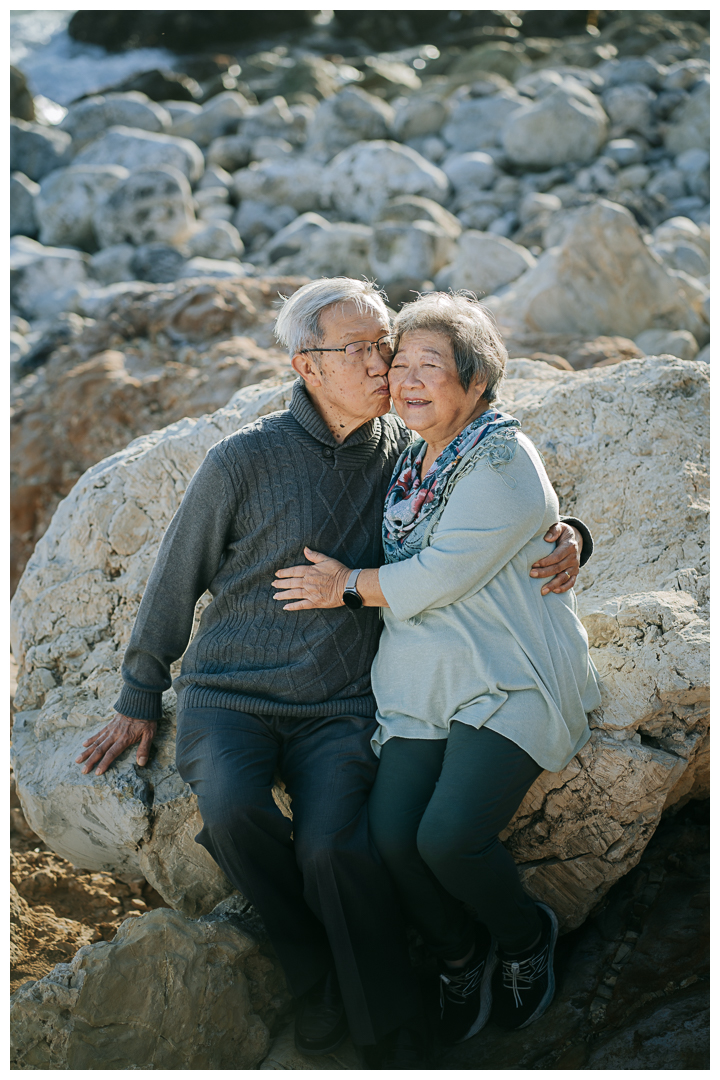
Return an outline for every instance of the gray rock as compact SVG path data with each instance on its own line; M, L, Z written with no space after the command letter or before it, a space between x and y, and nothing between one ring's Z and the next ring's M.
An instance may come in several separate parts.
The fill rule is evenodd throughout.
M234 278L246 276L246 271L239 261L215 259L195 256L185 263L178 275L178 279L199 277L220 278Z
M227 187L219 186L208 187L203 188L199 188L195 190L193 201L196 212L198 212L207 206L220 204L225 205L229 205L230 192Z
M198 180L204 171L204 159L201 149L190 140L163 134L147 132L121 126L110 127L107 132L83 148L74 160L73 164L110 164L121 165L132 172L140 168L170 165L182 172L191 182Z
M103 285L134 280L135 276L131 268L131 264L135 253L135 248L132 244L121 243L112 245L100 250L91 257L88 266L90 274Z
M232 916L191 920L164 907L124 921L112 941L83 946L69 963L58 964L50 974L35 982L25 983L12 998L11 1036L13 1068L22 1069L117 1070L134 1069L253 1069L264 1058L270 1043L267 1027L256 1010L260 1008L271 1022L275 1011L264 1002L274 990L287 1000L282 976L275 963L260 955L257 943ZM138 977L138 957L142 957L142 977Z
M265 160L282 159L293 153L293 146L285 140L278 137L273 137L265 135L258 138L251 144L251 159L260 162Z
M204 173L196 187L195 192L208 189L225 188L228 192L232 186L232 177L231 173L218 165L208 162Z
M231 222L235 214L235 208L226 201L212 200L200 206L196 213L196 217L200 220L208 222L221 221Z
M455 248L454 240L435 222L420 220L410 222L384 221L374 224L369 252L369 260L373 274L384 287L394 282L413 280L420 283L433 279L441 268L451 261Z
M448 196L449 183L445 174L408 147L391 141L376 140L357 144L338 154L328 166L322 177L324 198L345 218L371 224L388 200L402 194L410 194L424 196L442 204Z
M250 110L250 105L243 95L235 91L225 91L209 99L198 112L178 119L172 125L171 134L178 137L190 139L202 147L209 146L215 139L236 132L240 121Z
M536 265L536 261L531 253L503 236L468 230L459 238L454 259L436 280L438 288L468 289L480 295L490 294L511 282Z
M656 96L645 83L635 82L613 86L604 92L602 99L603 105L611 121L613 134L619 137L629 132L637 133L646 137L653 136L655 121L653 107Z
M647 142L638 136L613 139L609 141L603 149L603 155L612 158L619 166L624 167L642 163L647 151Z
M39 181L48 173L69 163L71 151L71 137L66 133L55 128L42 126L35 123L12 119L10 125L10 169L24 174L32 180Z
M699 246L686 239L678 238L677 241L654 243L651 248L662 260L665 264L673 269L683 271L693 277L701 279L710 273L710 262L707 256Z
M685 197L687 193L685 173L678 169L667 168L657 172L647 184L646 189L649 195L660 195L671 202Z
M266 202L256 199L244 198L233 218L233 223L244 243L248 244L254 241L267 239L294 220L297 216L297 210L288 205L271 206Z
M593 93L579 86L571 88L566 82L533 105L519 109L510 115L502 129L502 143L510 159L517 165L546 168L570 162L585 162L594 158L607 137L607 116Z
M57 305L68 289L86 282L88 257L75 249L46 247L27 237L18 236L11 239L10 270L11 302L26 318L33 319L55 314L62 309Z
M614 182L612 186L614 190L623 190L627 189L632 190L643 188L647 185L652 176L651 170L645 164L635 164L619 170L614 178Z
M409 98L401 98L394 101L395 116L392 122L392 136L398 141L403 142L438 134L449 116L446 102L441 98L433 94L419 94Z
M117 185L106 200L94 210L93 220L99 245L103 247L125 242L140 245L155 242L175 243L186 239L193 227L194 215L191 188L184 174L171 165L138 168Z
M695 357L696 362L710 363L710 345L709 343L701 349Z
M497 171L493 159L487 154L477 151L457 155L445 160L443 164L443 170L448 178L456 196L468 190L475 191L492 187L497 175ZM462 199L457 205L462 206Z
M172 124L182 119L187 119L193 116L199 115L202 111L202 107L199 103L192 101L163 100L159 102L170 115Z
M442 138L438 136L430 136L414 139L409 139L406 144L419 153L428 160L436 164L440 164L443 159L447 157L449 148Z
M246 167L253 158L253 142L241 134L233 134L219 137L213 140L209 146L206 155L206 159L209 167L218 168L224 172L233 173L238 169Z
M667 69L662 88L669 91L690 89L704 76L709 73L710 67L706 60L691 58L686 60L678 61Z
M360 141L382 139L390 136L395 116L394 110L383 100L356 87L348 87L329 99L320 103L308 128L305 152L323 161L328 161L342 151Z
M131 269L127 280L116 281L103 286L89 288L82 297L78 306L81 315L97 320L106 319L116 305L119 299L126 296L134 300L154 291L154 285L138 280ZM124 268L127 264L124 258L120 265ZM110 248L100 254L114 250ZM132 248L133 258L136 249ZM122 248L126 245L118 245ZM129 265L132 266L132 258Z
M448 72L454 78L464 76L468 83L482 77L485 73L492 72L514 82L529 66L529 61L524 44L502 41L492 41L475 45L454 60Z
M675 242L681 238L685 238L703 247L707 255L709 251L709 244L705 245L702 238L702 230L694 221L687 217L677 216L666 220L654 230L653 237L655 241L660 243L668 241Z
M464 228L485 232L490 224L501 216L501 199L493 192L478 192L469 204L457 213L458 219Z
M660 323L702 335L704 324L699 311L702 288L682 280L679 272L666 269L644 242L634 218L628 210L604 199L564 214L564 220L534 268L519 278L494 306L501 325L509 328L559 333L581 333L593 337L604 334L622 335L632 339L641 331Z
M304 155L251 163L248 168L237 171L233 178L233 195L240 202L247 199L261 201L272 206L291 206L299 213L318 209L320 201L320 172L316 161Z
M344 222L331 223L329 228L318 228L310 231L302 251L296 255L278 259L273 268L275 273L283 275L301 275L313 277L353 276L360 277L373 277L369 259L369 253L373 230L367 225Z
M11 364L14 364L30 351L31 347L30 343L26 340L25 336L15 331L10 331L10 358Z
M519 222L517 214L513 211L508 211L495 219L487 226L487 233L493 235L508 238L517 230Z
M10 180L10 235L21 235L33 238L37 235L38 226L35 210L35 200L40 189L38 184L21 172L12 172Z
M675 164L678 169L690 176L706 173L709 168L710 162L710 154L705 150L694 148L679 154L676 158Z
M319 230L328 230L332 228L331 223L319 214L312 212L308 212L298 216L274 235L263 250L263 255L271 262L301 253L306 247L314 233Z
M41 244L52 246L71 246L94 252L98 245L94 222L94 217L99 208L124 179L129 176L128 169L115 165L74 165L52 172L43 178L36 201L36 211L39 222Z
M561 200L555 195L537 192L529 192L523 198L518 207L518 218L523 225L542 214L548 215L554 213L562 208Z
M542 68L542 69L523 75L515 81L515 90L524 96L533 99L545 96L554 89L563 85L565 80L562 74L553 68Z
M180 275L186 261L184 256L175 248L168 244L160 242L152 242L138 246L131 261L131 269L136 280L157 283L166 283L176 280Z
M462 225L458 218L435 201L419 196L402 195L388 201L378 215L377 221L415 222L419 220L431 222L437 225L452 239L456 239L462 233Z
M277 95L256 106L249 108L238 126L238 134L242 135L251 146L257 139L264 136L284 139L294 146L298 146L305 142L307 134L307 124L312 111L301 105L289 106L284 97Z
M710 124L710 90L708 81L702 78L696 85L689 97L674 110L665 133L665 148L675 156L687 150L696 148L709 150Z
M142 93L133 90L125 93L111 93L89 97L71 106L59 127L73 138L73 154L102 134L110 127L120 125L125 127L153 132L165 132L170 129L172 121L168 111Z
M647 355L655 356L664 355L676 356L684 360L694 360L698 354L698 344L694 336L686 330L648 329L635 336L635 343Z
M186 245L191 256L199 256L207 259L220 260L241 256L244 250L244 245L238 231L230 222L217 221L204 226L190 236Z
M528 101L510 89L487 97L474 98L461 96L451 105L450 118L441 131L442 137L454 152L461 153L484 149L500 142L501 132L509 118Z
M604 81L607 88L628 83L635 84L642 83L654 89L658 89L662 86L667 74L668 69L661 65L650 55L643 56L630 56L608 60L598 66L596 72Z

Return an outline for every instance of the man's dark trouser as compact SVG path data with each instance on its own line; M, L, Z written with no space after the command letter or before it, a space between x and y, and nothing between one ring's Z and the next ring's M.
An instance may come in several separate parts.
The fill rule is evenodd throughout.
M370 800L371 829L376 844L397 885L408 921L419 930L428 949L445 960L458 960L467 955L475 939L475 929L462 901L471 905L505 951L519 951L532 945L542 929L535 904L523 889L513 860L498 838L542 769L525 751L505 737L484 727L478 729L453 721L447 740L391 739L383 745L378 775Z
M360 1045L373 1044L420 1009L419 991L409 964L404 926L393 884L370 838L366 803L379 764L369 744L376 721L346 715L308 720L255 715L219 708L194 708L179 711L176 767L197 796L204 827L196 840L206 848L231 881L251 901L261 915L294 995L301 995L323 976L334 959L353 1040ZM284 818L270 794L276 772L282 777L292 801L293 821Z

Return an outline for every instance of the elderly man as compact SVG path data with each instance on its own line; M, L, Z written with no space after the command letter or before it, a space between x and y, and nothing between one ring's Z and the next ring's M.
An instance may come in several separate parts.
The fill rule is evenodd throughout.
M369 744L376 725L370 671L382 624L372 608L288 611L272 599L275 570L300 562L305 545L330 554L352 567L380 564L382 503L395 461L408 442L408 430L390 410L387 374L392 355L389 314L381 295L370 283L341 278L315 281L295 292L280 312L275 333L289 351L298 378L289 410L258 419L212 447L193 479L163 539L137 617L122 669L124 683L114 720L88 742L78 761L101 774L126 747L138 742L137 764L146 765L172 662L184 653L178 691L177 768L196 794L204 826L197 839L259 911L298 1003L295 1044L306 1054L324 1054L338 1046L349 1030L356 1045L373 1048L365 1061L382 1068L423 1067L421 1003L407 954L404 926L390 880L369 837L366 803L378 763ZM532 573L553 578L544 589L569 589L578 571L578 544L570 527L557 525L545 539L564 539ZM282 816L270 793L277 772L292 798L293 822ZM195 603L207 589L213 597L189 646Z

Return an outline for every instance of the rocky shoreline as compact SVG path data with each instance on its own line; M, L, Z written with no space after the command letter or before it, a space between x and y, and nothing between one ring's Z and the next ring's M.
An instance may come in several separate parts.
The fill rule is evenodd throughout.
M35 94L20 71L11 72L11 439L13 650L19 666L13 788L14 1068L308 1068L290 1045L291 1001L256 917L192 843L197 810L174 770L172 693L148 773L123 760L107 785L69 774L72 745L104 717L117 685L119 657L163 528L207 446L238 424L284 403L290 370L271 333L277 302L312 277L343 274L377 279L395 309L424 289L469 289L486 300L504 331L511 359L505 397L544 456L564 509L590 521L599 550L578 584L580 611L604 680L603 707L593 718L593 741L565 773L534 786L506 835L530 890L556 907L566 932L559 951L560 989L548 1024L513 1041L491 1029L445 1055L443 1068L704 1068L707 1060L704 801L708 795L706 453L709 344L709 36L704 12L407 12L279 13L271 29L258 13L147 13L130 27L122 12L77 12L69 27L76 39L108 48L174 47L174 69L150 70L63 106ZM169 941L206 1011L194 1018L192 997L175 996L177 1033L156 1010L153 987L172 987L161 963L127 1006L145 1017L141 1045L116 1048L104 1035L124 972L139 947L155 962ZM232 956L232 985L217 981L214 956ZM349 1047L317 1067L357 1068ZM420 943L412 939L419 969L426 964ZM178 1032L199 1023L194 1041Z

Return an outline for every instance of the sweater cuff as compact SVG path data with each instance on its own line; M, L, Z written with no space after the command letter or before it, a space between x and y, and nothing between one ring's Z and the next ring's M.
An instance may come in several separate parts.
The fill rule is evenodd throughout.
M116 712L133 719L155 721L162 719L162 692L138 690L125 684L119 698L113 706Z
M594 548L594 544L592 536L588 528L580 519L561 515L558 520L574 527L581 533L583 540L583 546L579 563L580 567L584 566L592 555Z

